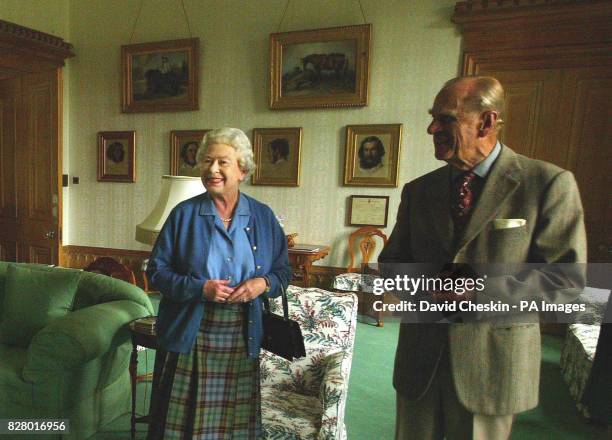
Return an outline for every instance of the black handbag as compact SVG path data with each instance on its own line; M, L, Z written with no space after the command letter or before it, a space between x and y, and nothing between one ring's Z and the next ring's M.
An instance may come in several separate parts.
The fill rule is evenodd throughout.
M300 327L296 321L289 319L288 314L288 303L285 291L286 290L282 289L283 316L277 315L271 312L268 298L264 294L262 297L264 308L262 312L263 331L262 348L290 361L306 356L304 342Z

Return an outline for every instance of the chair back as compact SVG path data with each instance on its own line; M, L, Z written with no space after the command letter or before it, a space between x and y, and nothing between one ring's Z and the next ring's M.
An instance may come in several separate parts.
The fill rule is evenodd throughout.
M304 394L318 395L321 382L322 364L331 354L340 354L347 377L350 371L356 327L357 298L351 293L335 293L315 288L302 288L290 285L287 290L289 317L299 323L304 339L306 350L306 357L290 362L262 349L260 359L262 386L293 387L298 386ZM270 309L279 316L283 314L282 302L280 298L270 299Z
M381 238L383 243L383 248L387 242L387 236L378 228L371 226L366 226L358 229L349 235L348 245L349 259L349 265L347 269L349 273L362 271L363 267L367 266L376 249L376 241L373 237L377 236ZM361 264L355 267L355 245L358 245L361 256Z
M84 269L84 271L98 273L122 280L131 284L136 285L135 274L126 265L122 264L110 257L99 257Z

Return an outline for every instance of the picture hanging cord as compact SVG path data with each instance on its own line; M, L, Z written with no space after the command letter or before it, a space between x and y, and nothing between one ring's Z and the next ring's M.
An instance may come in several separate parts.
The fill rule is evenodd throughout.
M283 22L291 0L287 0L280 22L278 26L277 32L280 32L281 28ZM361 0L358 0L359 5L364 25L365 24L367 23L363 7Z
M129 44L131 44L138 20L140 16L142 9L143 3L144 5L144 0L141 0L136 18L132 28L131 36L130 37Z
M280 32L282 23L283 23L285 16L289 6L291 0L287 0L287 2L281 18L280 22L278 26L277 32Z
M364 11L361 0L358 0L358 1L360 8L363 20L363 23L366 24L366 19Z
M145 0L141 0L136 18L133 25L129 43L130 45L132 42L133 38L139 18L141 14L143 5ZM191 32L190 25L187 13L185 8L184 1L185 0L180 0L186 23L189 36L189 38L192 38L192 34Z

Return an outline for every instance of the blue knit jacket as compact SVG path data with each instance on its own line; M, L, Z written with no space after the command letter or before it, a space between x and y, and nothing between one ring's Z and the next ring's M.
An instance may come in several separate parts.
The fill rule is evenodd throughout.
M207 302L203 296L203 286L207 280L205 266L208 256L209 242L214 226L214 216L204 216L204 201L211 196L205 193L180 203L174 208L163 227L154 246L146 272L151 285L161 292L161 298L156 325L158 344L165 351L187 353L192 349ZM242 193L246 197L251 213L246 231L252 248L255 261L255 277L268 277L270 284L269 298L279 296L287 286L291 275L288 259L286 238L272 210L267 206ZM262 337L262 301L260 296L245 305L247 326L245 334L248 356L254 359L259 356Z

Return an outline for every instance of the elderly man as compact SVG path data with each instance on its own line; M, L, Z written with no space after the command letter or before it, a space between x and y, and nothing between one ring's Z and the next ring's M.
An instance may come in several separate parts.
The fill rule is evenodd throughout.
M436 97L431 111L432 121L427 130L433 137L435 157L448 164L405 185L394 230L379 258L380 263L425 263L441 268L447 263L578 263L586 261L586 243L581 203L574 175L551 164L531 159L516 153L496 140L505 98L501 83L490 77L460 77L447 82ZM400 328L393 381L397 394L396 439L508 439L515 414L536 407L538 399L540 352L539 325L519 318L459 323L451 318L448 324L403 323ZM526 284L535 285L547 292L549 300L564 302L574 297L584 279L550 275L550 264L533 271L524 278L510 276L487 279L487 284L504 299L515 299L524 293ZM443 303L477 300L471 295L430 293L433 300Z

